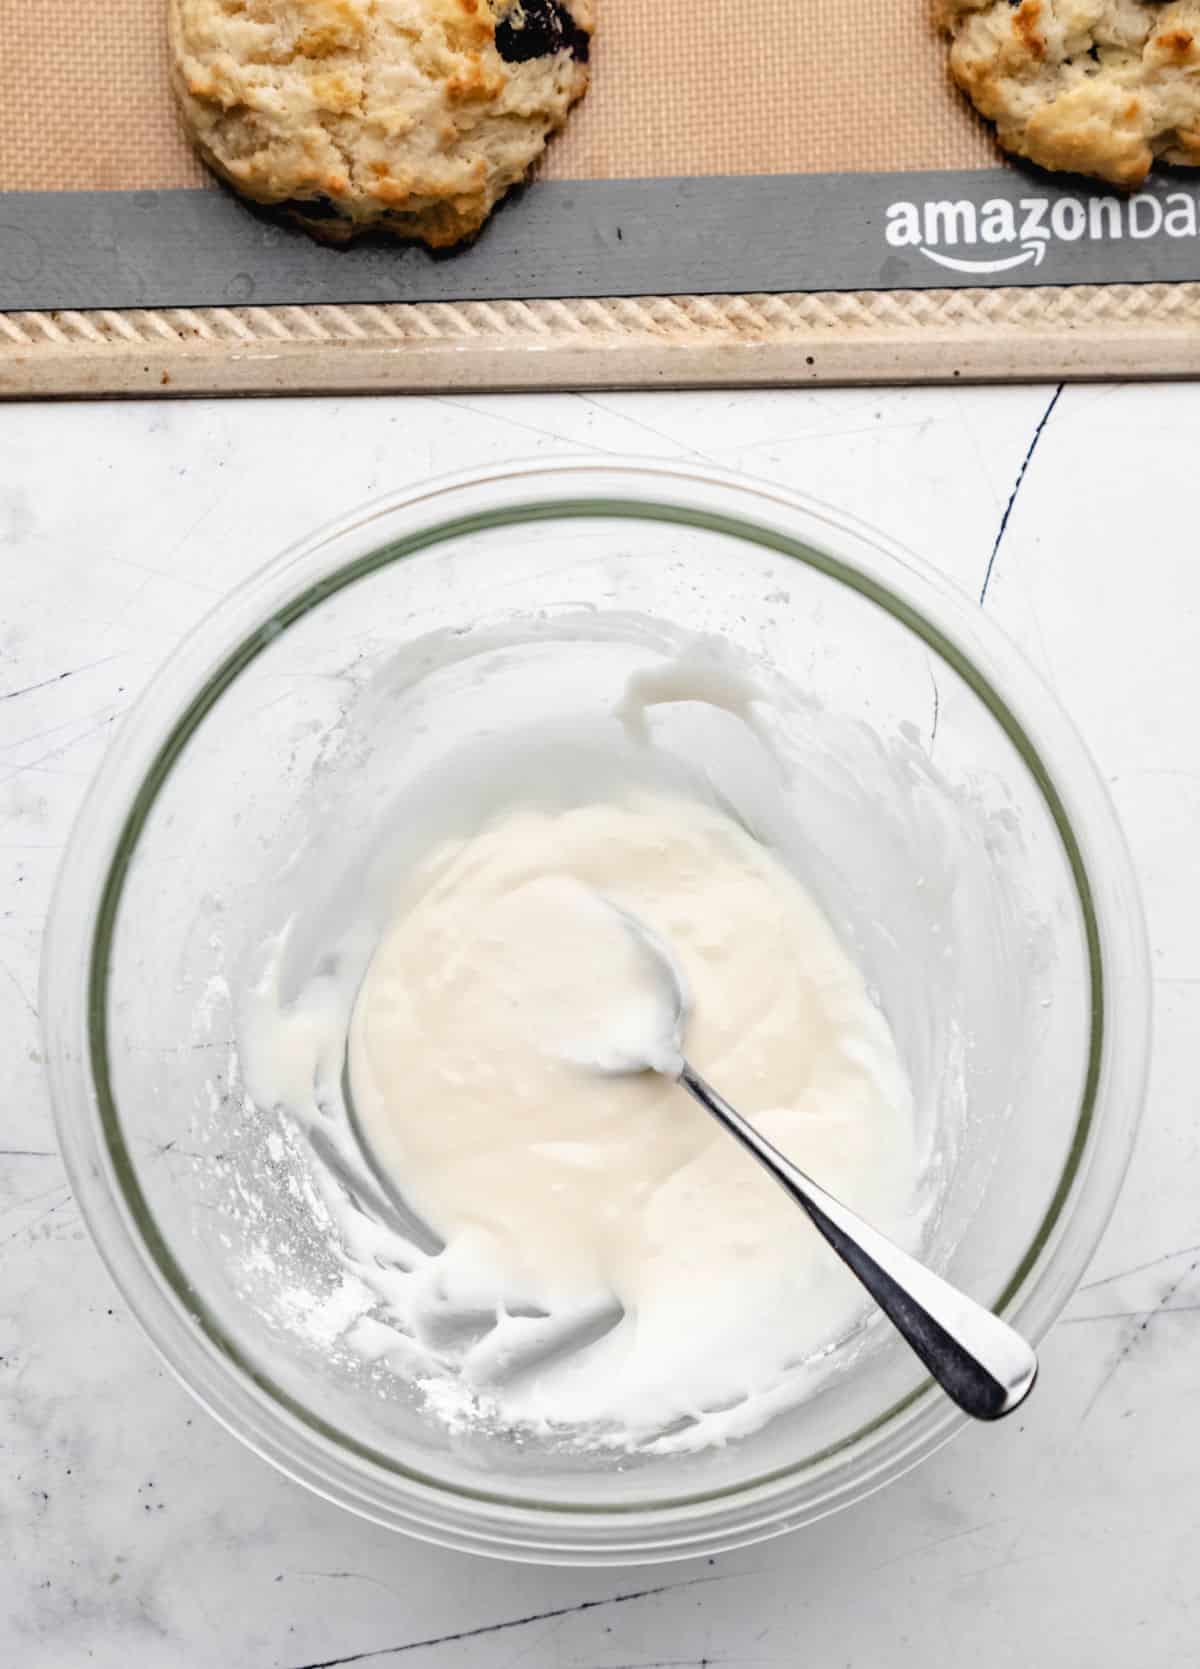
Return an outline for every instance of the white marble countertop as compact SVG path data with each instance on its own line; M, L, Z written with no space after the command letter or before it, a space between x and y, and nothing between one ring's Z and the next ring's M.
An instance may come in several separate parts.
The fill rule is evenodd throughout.
M417 1669L687 1669L807 1664L823 1669L933 1666L1184 1669L1200 1643L1200 1221L1194 1040L1200 1033L1200 739L1200 563L1191 512L1200 388L1126 386L936 391L848 391L22 407L0 408L0 1045L6 1073L0 1149L0 1663L39 1669L311 1669L348 1663ZM116 722L175 642L219 594L281 545L365 497L449 468L572 449L702 458L809 491L883 525L984 601L1050 679L1091 745L1122 813L1146 894L1156 986L1156 1043L1147 1117L1124 1195L1084 1285L1045 1345L1043 1382L1027 1413L998 1428L973 1430L883 1494L817 1527L713 1561L586 1572L509 1566L432 1549L353 1519L269 1470L197 1408L145 1343L87 1240L55 1151L36 1017L39 941L53 877L76 807Z

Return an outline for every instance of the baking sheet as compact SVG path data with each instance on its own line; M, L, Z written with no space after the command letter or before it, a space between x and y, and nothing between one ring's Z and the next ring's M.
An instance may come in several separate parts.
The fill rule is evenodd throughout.
M0 353L9 352L0 389L14 389L41 348L73 349L81 327L68 325L60 342L19 317L196 310L636 297L928 293L941 321L953 328L952 292L1126 285L1181 286L1200 278L1200 176L1166 171L1135 197L1011 166L946 76L945 52L923 0L881 0L868 12L829 0L598 0L593 86L532 182L499 210L475 246L445 257L379 240L338 251L246 205L207 178L183 134L168 87L163 0L0 0L0 309L11 310ZM1121 310L1089 305L1076 322L1094 349ZM1163 303L1137 309L1142 328L1177 327L1182 314ZM719 367L697 365L680 380L721 380ZM605 330L620 337L620 314L609 308ZM161 323L147 337L164 343L175 327ZM948 375L937 357L915 374ZM974 375L970 353L954 369Z

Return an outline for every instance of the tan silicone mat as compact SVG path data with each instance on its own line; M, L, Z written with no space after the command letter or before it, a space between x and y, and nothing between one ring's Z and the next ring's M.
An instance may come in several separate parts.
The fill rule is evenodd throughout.
M581 179L973 168L996 161L994 144L945 75L945 50L931 23L928 0L878 0L869 8L836 0L598 0L592 88L543 166L546 178ZM206 179L178 122L168 84L164 0L0 0L0 190L143 190L202 185Z

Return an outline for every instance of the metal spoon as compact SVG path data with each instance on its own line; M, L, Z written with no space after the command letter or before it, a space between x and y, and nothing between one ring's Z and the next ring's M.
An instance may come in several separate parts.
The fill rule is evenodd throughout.
M1034 1386L1039 1364L1032 1348L1000 1318L943 1280L852 1212L784 1156L703 1079L682 1054L683 1035L691 1005L687 984L667 945L640 920L612 904L645 953L662 993L662 1026L658 1043L641 1059L606 1060L600 1069L620 1073L653 1070L678 1082L756 1158L806 1214L831 1247L850 1268L955 1404L977 1419L994 1420L1015 1410Z

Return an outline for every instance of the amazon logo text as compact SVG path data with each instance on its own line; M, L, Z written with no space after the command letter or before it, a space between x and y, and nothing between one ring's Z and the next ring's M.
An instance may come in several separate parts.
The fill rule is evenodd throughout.
M1196 238L1200 224L1196 200L1189 192L1175 191L1161 199L1144 192L1125 198L1028 197L1013 201L996 197L978 205L968 200L891 203L886 212L885 239L892 248L914 248L935 264L955 272L989 274L1004 272L1029 264L1040 266L1049 243L1107 242L1124 239L1143 240L1159 237Z

